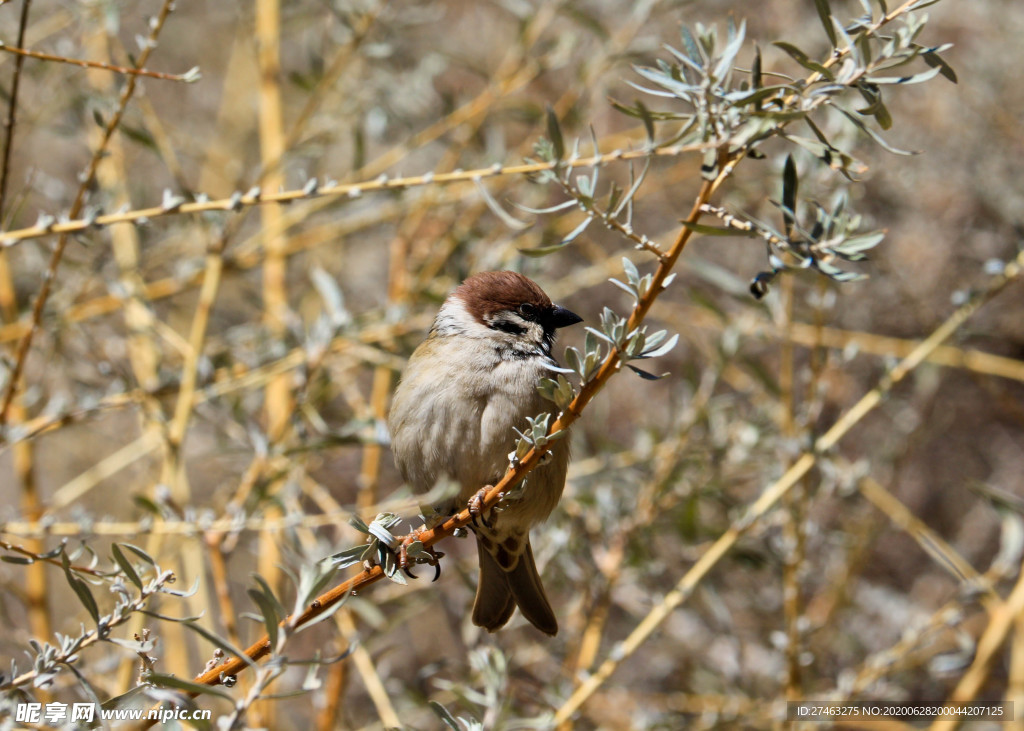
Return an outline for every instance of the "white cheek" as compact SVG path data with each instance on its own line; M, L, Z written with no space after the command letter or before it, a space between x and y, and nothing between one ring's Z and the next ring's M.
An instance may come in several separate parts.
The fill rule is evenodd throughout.
M462 335L472 337L490 337L493 331L485 325L481 323L467 311L462 301L454 297L450 297L444 302L435 319L432 330L441 336L454 335Z

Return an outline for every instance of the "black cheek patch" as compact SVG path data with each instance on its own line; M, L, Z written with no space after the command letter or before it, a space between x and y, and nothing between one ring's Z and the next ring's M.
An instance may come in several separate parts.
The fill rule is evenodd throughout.
M492 329L498 330L515 335L523 335L527 332L526 328L512 321L503 319L496 319L488 322L488 326Z

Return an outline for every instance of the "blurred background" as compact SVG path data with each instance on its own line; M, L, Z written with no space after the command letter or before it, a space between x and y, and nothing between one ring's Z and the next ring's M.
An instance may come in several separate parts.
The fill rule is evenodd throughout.
M87 544L107 567L110 542L137 543L198 593L188 599L164 597L151 607L174 617L203 614L203 625L245 646L264 631L247 592L255 570L290 601L286 571L363 541L347 516L418 512L392 464L383 420L398 374L447 293L470 272L520 269L595 327L603 306L626 314L631 301L606 279L622 276L622 255L649 273L654 259L598 226L549 258L520 252L555 243L579 222L578 212L536 216L521 209L557 204L565 195L520 175L498 174L481 182L498 206L528 226L509 226L471 181L194 214L164 215L67 236L0 451L0 539L34 552ZM1024 205L1016 167L1024 154L1020 43L1024 17L1011 0L933 4L921 44L955 43L944 55L960 78L897 88L885 99L895 121L885 140L917 156L897 156L835 122L868 169L849 190L852 206L887 239L854 269L869 278L844 284L793 276L756 301L747 285L767 265L763 245L749 238L696 237L680 259L678 279L651 312L651 327L681 334L678 348L649 369L670 374L655 383L622 373L598 396L572 431L574 463L562 505L532 541L562 629L545 639L520 619L491 637L468 622L476 568L469 541L448 541L441 581L377 585L288 646L292 660L358 648L348 659L319 669L320 686L306 695L253 704L247 723L274 728L438 728L428 699L490 728L538 727L674 587L690 566L807 447L1018 253ZM351 182L519 164L544 132L544 107L554 107L567 139L596 137L603 152L642 147L643 129L609 103L636 99L634 64L651 64L679 41L680 27L746 20L748 41L737 64L749 67L756 41L768 70L796 68L771 42L786 39L820 59L829 47L812 0L742 2L332 2L180 3L164 21L159 1L31 2L23 45L49 54L129 65L149 46L146 68L178 75L198 65L199 82L139 78L77 216L266 190L300 190L312 179ZM770 727L786 698L941 702L970 671L978 640L1001 611L1020 570L1024 494L1024 287L1012 281L854 427L776 509L758 522L579 710L576 728ZM128 82L123 74L27 57L21 69L2 219L7 232L68 212ZM88 620L58 567L0 564L0 660ZM0 333L8 377L59 236L14 241L0 263ZM657 158L635 201L634 228L667 247L700 186L700 156ZM764 161L744 161L713 202L777 224L784 144L772 141ZM153 631L158 671L193 678L212 655L209 644L175 624L136 616L117 632ZM972 698L1024 701L1024 619L1016 616ZM82 654L77 667L104 699L132 688L139 664L133 653L106 644ZM827 203L845 181L807 157L797 157L803 197ZM0 39L15 46L22 2L0 5ZM300 688L309 667L293 664L267 692ZM69 703L82 693L66 673L46 692ZM5 52L0 65L6 115L16 57ZM602 167L602 180L629 184L628 164ZM850 19L861 5L834 0L835 16ZM575 327L558 345L581 345L583 330ZM223 700L200 703L226 713Z

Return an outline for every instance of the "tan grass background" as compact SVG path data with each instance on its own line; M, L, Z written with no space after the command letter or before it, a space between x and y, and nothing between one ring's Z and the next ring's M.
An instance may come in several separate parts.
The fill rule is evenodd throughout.
M345 522L353 511L370 520L382 505L414 516L381 436L390 389L442 297L467 273L519 267L592 324L605 304L624 311L629 301L606 278L620 275L622 255L651 263L613 235L596 230L550 259L524 259L518 250L551 243L576 225L572 216L547 216L519 232L503 224L470 181L209 213L169 215L70 235L30 351L0 460L0 539L36 551L84 541L104 558L111 540L142 545L198 592L188 601L165 599L156 609L176 615L204 613L205 625L244 644L262 631L246 593L253 570L289 595L282 567L311 561L362 540ZM869 280L837 286L800 278L759 303L746 293L747 280L765 266L762 247L746 239L698 238L684 254L677 283L651 314L657 324L681 335L680 347L657 365L671 376L653 384L622 374L602 393L573 431L574 463L562 507L533 542L562 625L557 640L544 640L519 621L496 636L483 636L467 621L475 568L464 542L450 542L442 581L373 587L330 622L295 639L290 658L337 653L359 638L352 658L321 670L322 687L305 696L256 704L248 723L276 728L436 728L427 698L482 719L485 711L457 691L487 685L470 666L475 652L498 647L509 662L487 727L556 711L759 494L893 366L1019 252L1024 201L1017 168L1023 154L1019 42L1024 19L1012 0L947 1L931 7L926 43L952 42L958 86L940 80L894 92L892 143L924 154L899 158L863 141L857 151L871 168L852 192L855 206L889 237L862 268ZM992 490L1024 499L1024 289L1012 281L850 431L782 505L754 526L579 710L576 728L769 727L786 697L941 701L947 698L1024 701L1024 620L1018 605L1021 522L1016 508L996 510ZM311 177L347 182L520 163L543 130L543 106L554 106L568 136L596 134L604 151L640 145L643 134L607 100L633 100L631 62L650 62L678 39L679 25L745 18L770 67L784 59L769 43L782 38L821 51L825 40L812 2L646 2L215 3L181 1L164 23L145 66L174 74L201 67L197 83L140 78L85 201L108 212L162 205L165 194L229 198L235 191L301 189ZM24 59L2 228L14 231L67 212L127 80L119 73ZM130 65L160 3L33 1L24 45L46 53ZM76 632L84 617L58 568L0 565L0 657L21 657L28 639ZM0 341L12 362L58 236L48 234L7 247L0 270ZM637 201L636 227L656 240L671 239L699 184L699 158L658 160ZM771 159L745 167L718 203L770 218L781 166ZM203 669L211 648L174 624L146 622L158 635L159 670L190 678ZM80 669L105 698L128 690L138 669L132 655L112 647L82 656ZM501 205L550 205L559 195L520 176L496 175L483 183ZM317 320L328 310L314 271L336 280L349 319L327 343L317 339ZM807 165L801 187L826 201L837 177ZM0 4L0 38L13 46L21 2ZM308 668L295 665L270 690L298 688ZM76 699L75 683L61 675L51 697ZM7 90L16 56L1 54L0 79ZM625 164L604 174L626 180Z

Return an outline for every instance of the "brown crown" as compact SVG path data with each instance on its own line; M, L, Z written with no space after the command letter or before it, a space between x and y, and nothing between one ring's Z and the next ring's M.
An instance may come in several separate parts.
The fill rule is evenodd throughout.
M537 284L522 274L510 271L480 272L468 278L452 294L462 300L467 310L482 323L486 323L483 316L504 310L514 310L523 304L528 303L536 307L538 312L545 313L554 309L551 300Z

